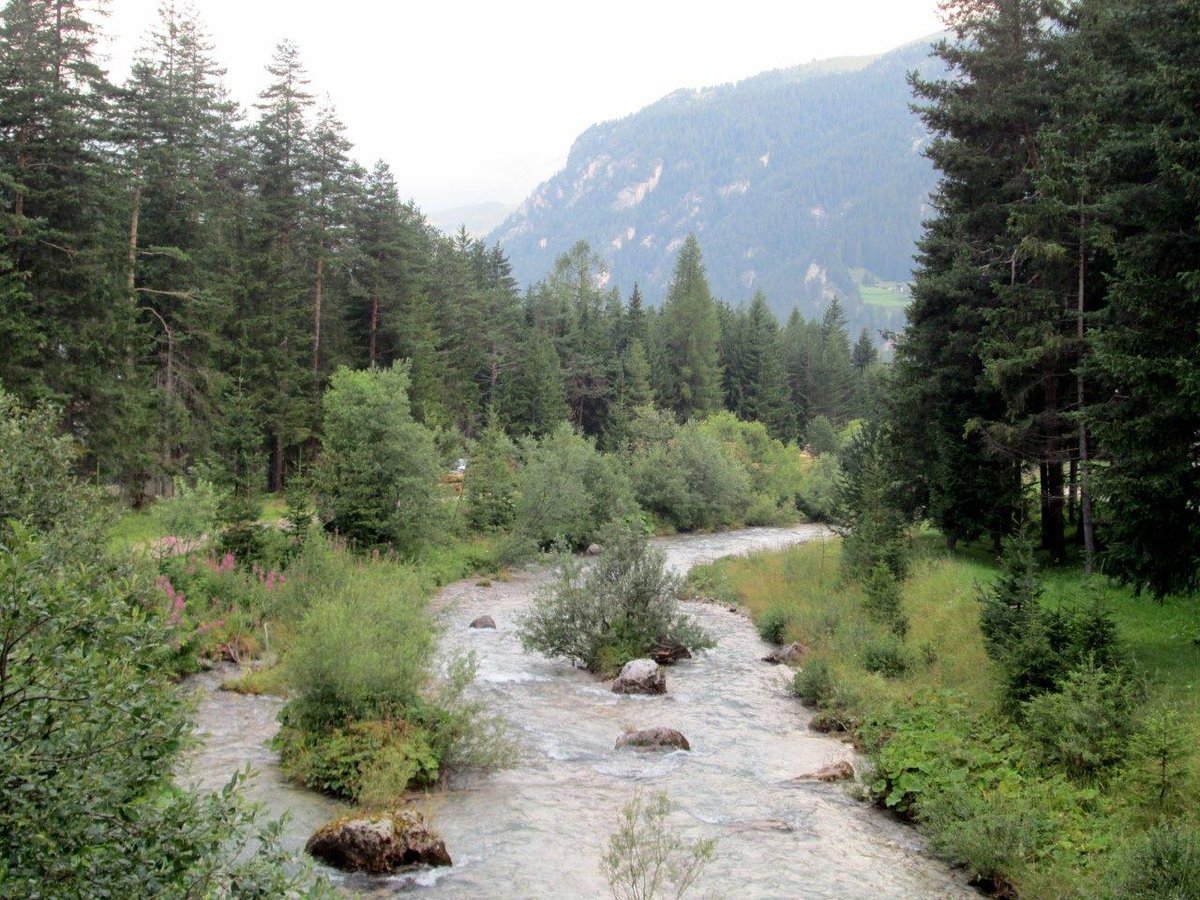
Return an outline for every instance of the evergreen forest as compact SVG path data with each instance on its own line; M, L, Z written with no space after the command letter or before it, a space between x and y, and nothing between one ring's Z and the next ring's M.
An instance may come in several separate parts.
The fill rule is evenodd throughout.
M948 890L1034 898L1200 898L1200 704L1200 118L1200 0L942 0L946 33L908 73L902 111L928 130L921 151L935 169L902 330L871 332L832 294L807 318L761 290L735 304L712 288L700 228L675 244L659 303L614 284L601 254L578 234L556 233L553 265L523 288L502 246L434 228L384 161L364 166L292 42L277 45L251 109L233 101L199 13L166 0L122 84L99 64L103 18L83 0L7 0L0 11L0 897L320 897L358 888L333 869L378 873L451 863L428 792L485 791L498 770L561 772L537 721L511 721L496 692L579 684L578 704L611 700L639 664L701 677L715 647L769 644L789 695L732 665L765 710L786 702L788 720L746 729L793 739L795 715L851 763L789 781L854 779L854 793L925 833L930 857L907 849L889 890L920 870ZM723 828L695 814L679 838L667 818L687 797L633 794L603 855L580 835L580 884L607 884L614 897L679 895L719 877L741 842L797 841L790 827ZM280 778L348 807L304 841L250 800L254 776L232 769L215 789L193 778L211 738L195 733L196 712L219 696L279 705L260 745ZM358 816L387 831L381 856L351 860L340 836ZM537 674L498 678L483 640L510 636ZM469 653L447 632L488 597L520 600L519 612L473 618ZM855 216L863 247L900 229L895 205ZM883 174L903 193L921 176L908 164ZM878 845L850 843L846 856L873 860ZM702 554L704 540L727 541L726 560ZM802 283L808 257L777 261ZM669 566L670 547L697 565Z

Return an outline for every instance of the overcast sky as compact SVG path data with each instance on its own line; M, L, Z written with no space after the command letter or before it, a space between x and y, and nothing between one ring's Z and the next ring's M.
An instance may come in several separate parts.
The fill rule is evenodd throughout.
M515 204L563 165L572 140L592 123L625 116L676 89L736 81L763 71L830 57L879 53L937 31L936 0L736 0L711 6L674 0L615 0L590 4L561 0L382 2L375 0L337 0L318 4L294 0L193 0L210 33L234 97L248 106L267 82L264 68L277 42L287 37L298 44L317 95L331 98L364 165L382 157L392 166L403 194L428 211L492 200ZM131 55L156 17L159 0L110 0L106 31L111 76L123 81Z

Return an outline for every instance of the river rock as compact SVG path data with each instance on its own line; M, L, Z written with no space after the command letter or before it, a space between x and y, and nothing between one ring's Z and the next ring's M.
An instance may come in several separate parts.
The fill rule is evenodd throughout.
M796 641L785 646L762 658L762 661L774 664L793 663L801 661L808 650Z
M630 747L639 752L680 750L690 751L690 745L686 738L677 730L663 727L645 729L627 732L619 737L616 742L615 749Z
M597 543L591 543L586 550L587 555L593 557L600 556L603 552L603 547Z
M688 649L681 644L675 644L671 645L661 645L653 650L651 655L654 661L659 665L669 665L683 659L689 659L693 656Z
M823 767L813 772L802 775L791 780L795 782L803 782L814 781L827 783L853 779L854 771L850 762L843 760Z
M475 619L470 623L469 627L475 629L496 629L496 624L493 618L487 615L483 615Z
M412 810L398 810L387 814L350 816L334 820L318 829L307 842L305 849L310 855L332 867L345 871L362 871L374 874L390 873L404 867L421 865L436 866L451 866L452 862L442 839L426 823L420 813Z
M620 694L662 694L666 692L666 679L656 662L650 659L637 659L626 663L612 686L612 692Z

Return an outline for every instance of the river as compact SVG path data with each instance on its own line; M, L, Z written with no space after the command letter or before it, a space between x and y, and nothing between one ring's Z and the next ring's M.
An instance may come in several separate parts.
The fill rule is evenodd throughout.
M831 762L856 759L848 744L807 730L810 713L786 693L789 668L760 662L769 651L745 616L715 604L689 603L684 606L717 640L717 647L666 669L668 694L656 697L618 697L590 674L521 650L514 631L515 618L549 577L545 571L528 571L484 587L471 579L446 586L434 602L443 626L441 656L472 650L478 659L477 689L511 722L525 749L521 766L498 774L466 779L423 800L456 863L448 869L384 878L335 876L335 882L352 895L386 896L409 891L431 897L562 898L609 896L599 863L621 808L636 791L666 791L673 802L669 823L687 836L716 838L716 857L706 869L698 893L723 897L933 898L978 896L954 872L924 854L916 831L849 797L843 785L790 782ZM275 731L280 700L217 691L222 672L199 675L192 683L198 695L197 730L202 742L190 757L190 782L215 789L246 763L259 771L248 792L273 814L291 812L285 840L298 849L317 826L346 809L343 805L286 783L266 742ZM676 572L726 556L776 548L825 537L820 526L795 526L657 539ZM623 730L658 725L679 729L691 742L692 751L645 755L613 748ZM496 619L496 631L468 629L468 622L484 613Z

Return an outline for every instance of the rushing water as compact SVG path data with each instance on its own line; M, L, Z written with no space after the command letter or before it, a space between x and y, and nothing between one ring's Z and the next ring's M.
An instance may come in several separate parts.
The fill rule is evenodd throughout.
M716 838L716 858L704 872L703 890L722 897L919 898L972 896L973 892L943 866L924 855L915 831L850 798L842 785L790 782L793 778L854 755L845 743L806 730L810 714L786 694L787 669L759 661L769 650L744 616L713 604L686 604L686 610L718 639L716 648L666 669L668 694L656 697L618 697L590 674L521 650L513 623L548 574L534 571L485 587L468 580L446 587L436 602L445 628L440 653L475 652L478 662L478 691L513 725L526 750L521 767L467 781L425 800L456 863L452 869L384 879L351 878L339 882L348 892L382 896L414 890L432 897L600 897L608 894L599 863L621 807L638 791L667 791L672 801L671 825L690 838ZM316 826L345 807L285 783L265 742L275 730L279 701L215 692L218 674L199 677L198 729L205 739L191 759L191 777L203 787L216 787L247 762L259 770L250 792L273 812L292 811L286 838L298 848ZM728 555L780 547L824 536L820 527L800 526L658 540L676 572ZM613 750L616 739L626 728L658 725L679 729L691 742L691 753L647 754ZM498 630L470 630L467 623L483 613L494 617Z

